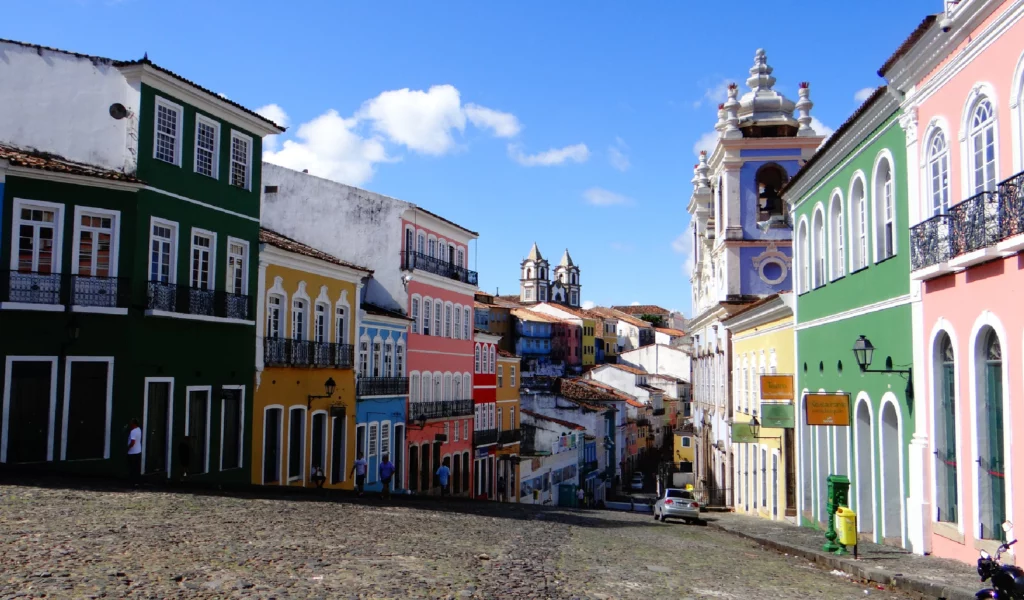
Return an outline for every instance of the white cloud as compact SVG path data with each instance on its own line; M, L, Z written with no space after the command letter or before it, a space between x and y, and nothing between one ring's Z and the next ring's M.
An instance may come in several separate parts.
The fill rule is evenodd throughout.
M584 310L588 310L592 309L596 307L596 303L592 301L588 300L583 302L581 306Z
M867 87L857 91L854 96L855 101L859 103L863 103L875 92L875 88L871 87Z
M631 304L631 306L640 306L640 302L638 301L633 301Z
M255 110L256 113L274 122L281 127L287 127L289 119L283 108L276 104L268 104ZM279 140L277 135L269 135L263 138L263 147L266 152L272 152L277 150Z
M729 79L722 79L706 88L702 97L693 103L693 107L697 109L706 104L717 106L727 100L728 88L731 82Z
M683 256L684 261L681 265L681 271L688 281L693 271L694 264L694 260L692 252L692 246L689 232L683 232L671 242L671 246L674 252Z
M631 252L634 250L634 246L632 244L621 242L611 242L609 246L613 250L621 252Z
M699 157L701 151L707 151L710 156L718 142L718 131L711 131L702 134L693 147L693 152L695 156Z
M555 148L535 154L529 155L524 153L520 144L509 144L508 149L509 156L522 166L550 166L561 165L567 162L583 163L588 160L590 153L588 148L585 144L582 143L561 148Z
M624 153L629 149L624 140L620 137L616 137L616 144L608 147L608 158L612 167L622 172L627 171L631 166L630 158Z
M592 205L597 206L630 205L634 203L633 199L626 196L597 187L593 187L585 191L583 195L586 202Z
M822 122L816 117L812 117L810 126L820 135L822 135L828 138L834 133L834 129L826 125Z
M461 106L459 91L452 85L431 86L428 91L404 89L383 92L379 96L365 102L356 116L371 122L374 130L384 135L392 142L404 145L414 151L431 155L441 155L452 149L456 143L452 135L453 130L464 131L466 116Z
M516 136L521 131L522 127L516 116L512 114L469 103L465 105L465 115L478 128L491 130L496 137L509 138Z

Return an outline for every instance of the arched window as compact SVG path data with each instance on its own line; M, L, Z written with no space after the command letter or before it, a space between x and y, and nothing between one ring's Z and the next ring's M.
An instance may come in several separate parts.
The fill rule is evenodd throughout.
M855 271L867 266L868 242L868 214L865 196L864 182L862 178L858 177L854 181L850 196L851 234L851 270Z
M1000 526L1006 519L1006 465L1004 451L1002 363L1001 345L996 332L988 327L981 335L982 342L978 357L978 381L979 387L977 395L979 404L977 408L979 481L980 535L982 539L1001 539L1006 537Z
M494 346L491 346L490 351L490 356L488 368L488 373L492 374L495 372L496 356L496 351Z
M428 240L428 250L430 258L437 258L437 240L431 236Z
M431 380L432 378L431 373L427 372L422 374L422 401L428 402L432 400L432 394L431 396L432 389Z
M435 320L434 324L435 328L435 336L442 336L443 332L442 327L442 301L438 299L439 300L435 300Z
M416 402L420 401L421 396L420 381L420 376L416 373L412 373L410 376L410 402Z
M462 398L461 393L461 378L457 373L453 379L453 400L459 400ZM458 427L456 427L456 431L458 431Z
M812 248L810 257L812 261L811 270L811 285L815 288L824 285L825 275L825 258L824 233L823 213L819 207L814 211L812 225Z
M266 337L271 338L277 338L281 337L281 307L283 300L281 296L271 295L268 299L267 320L267 328Z
M373 377L379 377L388 376L383 372L382 349L382 344L380 338L376 338L373 342L373 353L372 357L373 363L371 368Z
M470 339L470 330L471 326L470 315L470 310L467 306L463 310L464 319L463 320L463 339L468 340Z
M949 207L949 151L945 135L942 130L937 129L932 135L928 148L928 168L933 215L945 214Z
M833 197L831 201L829 222L830 226L831 248L831 276L833 280L843 277L845 273L845 246L844 241L845 237L843 211L843 203L841 195L837 192Z
M449 302L445 304L444 325L444 337L449 338L453 338L452 331L452 311L453 307L452 303Z
M771 216L784 216L785 204L780 194L781 190L788 181L789 177L785 170L779 165L772 163L761 166L755 176L758 192L758 206L759 210L758 221L767 221Z
M971 115L969 141L970 172L973 194L995 190L997 172L996 163L995 124L995 116L994 109L989 99L982 97L975 105Z
M474 360L474 373L481 373L481 347L478 343L475 347Z
M461 330L462 332L461 323L462 308L460 305L456 305L454 310L454 314L453 335L454 339L461 339Z
M935 359L935 432L936 480L936 517L939 522L958 522L958 488L957 484L958 458L956 439L956 399L954 350L949 335L944 332L938 341Z
M425 237L421 232L417 236L417 245L416 250L421 255L425 253Z
M307 324L308 318L306 313L307 309L306 302L301 299L294 299L292 307L292 338L296 340L303 340L307 339Z
M337 304L335 311L335 343L342 344L348 344L348 330L346 318L347 316L347 306L342 304Z
M433 402L441 401L445 398L442 394L442 387L443 379L441 373L435 373L433 380L434 384L433 397Z
M315 307L314 330L314 341L320 344L327 343L329 332L327 319L328 305L323 303L317 303Z
M466 397L462 399L470 399L471 397L472 384L471 381L471 376L468 372L463 375L463 388Z
M809 244L806 219L800 223L798 237L799 242L798 249L798 260L801 266L799 280L799 291L802 293L809 291L810 280L809 276L810 272L810 267Z
M528 267L526 271L526 279L532 279L532 268L530 268Z
M430 335L432 326L431 314L432 312L432 302L430 298L425 298L423 304L423 310L422 331L423 335Z
M444 400L452 400L452 377L450 373L446 373L444 376Z
M881 261L891 257L895 254L894 203L894 194L893 171L892 166L888 158L884 158L879 161L874 174L874 205L873 209L875 232L874 230L875 252L876 261Z
M457 250L456 257L456 266L461 268L465 267L464 251L461 247Z

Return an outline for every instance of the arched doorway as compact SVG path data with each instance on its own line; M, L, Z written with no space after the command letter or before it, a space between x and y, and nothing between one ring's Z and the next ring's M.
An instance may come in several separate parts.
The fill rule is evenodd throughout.
M806 402L802 400L799 436L800 455L801 493L802 510L805 517L812 518L813 510L813 478L812 471L813 463L811 427L807 424L806 407Z
M870 403L867 399L862 399L857 406L855 426L855 455L856 475L853 481L855 502L855 509L858 514L858 531L864 533L872 533L874 529L875 518L874 491L875 486L873 474L874 452L872 417Z
M979 478L979 512L980 538L985 539L1000 539L1005 537L1000 525L1006 520L1006 484L1005 479L1006 465L1004 453L1003 413L1002 354L1000 341L993 328L985 328L979 336L981 343L977 350L977 427Z
M883 402L880 419L880 449L881 463L885 467L881 470L882 490L882 535L884 543L895 544L902 544L902 518L903 496L901 472L902 468L902 446L900 438L899 416L894 402Z
M420 469L419 462L419 451L418 446L414 445L409 447L409 489L414 492L419 489L418 483L419 479L418 474Z
M956 409L955 358L952 342L948 334L942 333L937 341L933 365L935 380L935 388L933 412L934 416L935 476L935 501L936 519L941 522L957 523L959 519L958 486L958 456L956 434Z

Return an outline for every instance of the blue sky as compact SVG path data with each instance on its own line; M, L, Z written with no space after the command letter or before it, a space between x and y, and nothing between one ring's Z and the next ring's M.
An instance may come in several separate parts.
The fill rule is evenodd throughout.
M472 261L484 290L518 293L518 265L534 241L554 264L567 246L581 270L584 300L601 304L656 304L690 313L685 244L673 243L686 230L695 143L713 127L727 81L744 82L756 48L765 47L781 92L795 99L798 82L811 81L813 114L825 128L837 128L858 105L858 92L882 83L875 71L926 14L941 10L940 0L860 0L855 3L812 0L693 2L518 1L514 2L272 2L260 0L37 0L5 3L0 36L120 59L138 58L146 51L152 60L245 105L288 120L289 132L272 143L276 161L419 204L481 233Z

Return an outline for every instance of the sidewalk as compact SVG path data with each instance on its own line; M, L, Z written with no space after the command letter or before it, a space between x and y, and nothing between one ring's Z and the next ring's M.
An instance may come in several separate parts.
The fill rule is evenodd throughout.
M842 557L826 553L821 549L825 541L824 532L787 523L730 513L722 513L707 516L709 526L750 539L778 551L802 557L832 569L837 569L866 580L944 600L974 600L976 592L986 586L981 582L974 565L951 560L917 555L899 548L862 542L858 548L859 560L854 560L852 554Z

